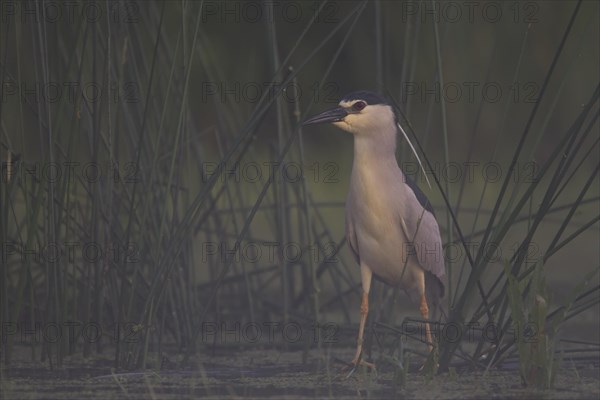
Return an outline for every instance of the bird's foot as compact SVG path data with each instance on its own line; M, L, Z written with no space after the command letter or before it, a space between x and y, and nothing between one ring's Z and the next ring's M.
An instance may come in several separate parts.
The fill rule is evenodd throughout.
M419 369L419 372L423 372L429 374L435 374L439 368L439 358L437 353L433 352L431 352L425 361L421 366Z
M434 343L430 325L429 320L429 309L426 297L424 292L421 296L421 303L420 308L421 314L425 321L425 326L426 342L428 347L429 353L427 358L425 362L419 370L427 374L428 375L432 375L436 374L439 367L439 350L438 345Z
M425 362L419 367L418 371L421 372L426 371L426 369L430 367L430 364L428 362ZM436 372L438 368L439 370L439 363L436 363L434 369Z
M373 371L376 371L376 367L374 363L372 363L365 361L361 359L354 359L344 367L342 371L345 372L343 373L348 372L345 378L347 379L355 373L359 365L364 366Z

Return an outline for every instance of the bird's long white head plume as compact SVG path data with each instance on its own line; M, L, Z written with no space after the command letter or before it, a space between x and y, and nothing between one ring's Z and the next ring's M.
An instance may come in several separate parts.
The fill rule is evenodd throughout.
M429 187L431 189L431 185L428 178L421 161L419 156L411 142L408 136L402 127L400 123L396 123L399 129L408 143L419 164L419 165Z

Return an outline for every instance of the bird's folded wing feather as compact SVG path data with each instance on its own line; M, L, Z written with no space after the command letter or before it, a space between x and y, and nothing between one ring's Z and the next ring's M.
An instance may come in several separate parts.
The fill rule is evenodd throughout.
M408 180L411 178L406 178L406 188L410 199L403 204L404 211L400 217L400 223L408 241L414 244L414 249L419 263L424 270L430 272L438 278L444 287L446 286L446 277L444 255L440 233L438 224L426 197L418 188L415 183Z

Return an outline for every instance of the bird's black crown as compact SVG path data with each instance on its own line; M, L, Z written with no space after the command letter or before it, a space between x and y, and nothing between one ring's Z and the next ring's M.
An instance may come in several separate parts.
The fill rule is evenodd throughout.
M369 91L363 91L358 91L352 92L343 97L340 101L348 102L354 100L361 100L365 101L368 105L372 105L383 104L388 105L387 101L384 97L377 93Z

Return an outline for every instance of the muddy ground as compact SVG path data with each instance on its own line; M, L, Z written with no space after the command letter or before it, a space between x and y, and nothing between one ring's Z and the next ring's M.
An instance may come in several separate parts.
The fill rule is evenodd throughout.
M2 368L0 399L129 399L254 398L326 398L381 399L395 398L424 399L600 399L600 377L599 362L596 356L585 359L564 359L553 388L549 390L537 390L523 387L516 363L485 372L458 366L449 372L430 378L419 372L420 360L411 360L409 372L403 377L396 365L380 359L375 373L360 369L347 379L342 360L351 360L352 348L316 351L232 350L194 356L174 355L164 360L162 369L143 372L114 371L110 358L95 357L85 360L79 355L69 357L65 362L66 367L52 370L46 363L14 359L10 369Z

